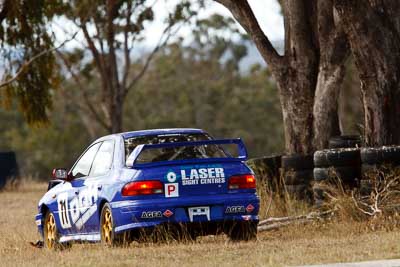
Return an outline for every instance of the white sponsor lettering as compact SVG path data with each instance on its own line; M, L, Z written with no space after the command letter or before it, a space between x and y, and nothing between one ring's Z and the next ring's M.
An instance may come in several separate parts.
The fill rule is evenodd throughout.
M57 199L58 207L58 211L60 223L62 228L67 229L67 228L71 228L71 224L70 219L68 215L68 211L67 207L68 203L68 193L66 192L58 195Z
M68 199L68 193L66 192L58 195L57 201L58 203L58 208L61 227L65 229L70 228L74 225L80 230L83 226L97 210L97 201L98 197L97 192L97 184L92 184L80 191L78 196L73 197L69 202Z
M225 183L225 176L224 169L222 168L198 168L200 169L181 170L182 185L188 185L209 184L214 184Z

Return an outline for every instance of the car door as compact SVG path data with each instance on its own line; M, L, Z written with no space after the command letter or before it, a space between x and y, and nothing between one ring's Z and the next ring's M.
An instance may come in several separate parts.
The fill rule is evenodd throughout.
M81 156L71 169L69 175L72 179L68 185L69 189L58 195L57 199L60 218L60 223L62 228L67 229L69 233L84 233L85 231L84 227L86 218L84 215L91 205L90 198L88 195L88 190L85 181L89 175L93 161L102 143L101 141L90 146Z
M88 198L87 203L91 205L90 209L83 215L85 220L85 229L87 232L94 233L99 232L100 216L99 212L101 212L99 209L100 201L107 191L107 187L111 182L111 178L110 176L112 167L115 143L114 140L106 140L102 142L102 143L93 161L89 175L86 178L84 183L85 187L80 193L84 195Z

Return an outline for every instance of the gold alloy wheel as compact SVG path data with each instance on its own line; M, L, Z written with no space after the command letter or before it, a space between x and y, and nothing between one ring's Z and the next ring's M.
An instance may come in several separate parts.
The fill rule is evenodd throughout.
M108 245L112 245L112 237L113 225L111 212L109 209L105 209L104 213L103 214L102 226L101 227L102 231L102 235L104 243Z
M46 219L45 225L46 231L46 235L45 237L47 241L46 244L47 248L52 249L55 247L56 242L56 238L57 230L54 215L51 213L49 213Z

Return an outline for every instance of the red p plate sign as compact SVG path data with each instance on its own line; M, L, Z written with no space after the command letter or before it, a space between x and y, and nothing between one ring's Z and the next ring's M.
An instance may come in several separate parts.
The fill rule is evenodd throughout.
M179 197L179 184L177 183L168 183L164 185L165 197Z

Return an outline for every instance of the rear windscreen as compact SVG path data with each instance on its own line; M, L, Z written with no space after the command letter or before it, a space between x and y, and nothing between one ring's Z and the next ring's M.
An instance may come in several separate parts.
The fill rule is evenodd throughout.
M141 152L135 162L141 164L143 163L180 160L200 159L211 158L226 158L231 156L226 153L220 145L210 144L205 145L192 145L173 147L154 148L150 148L146 149Z
M169 134L155 135L139 136L125 139L125 154L127 158L138 145L153 144L172 143L177 142L181 142L204 141L213 139L207 134L203 133L192 133L190 134ZM152 152L158 155L163 153L161 148L159 152ZM173 151L166 151L165 154L169 154ZM185 151L185 153L189 153L189 151Z

